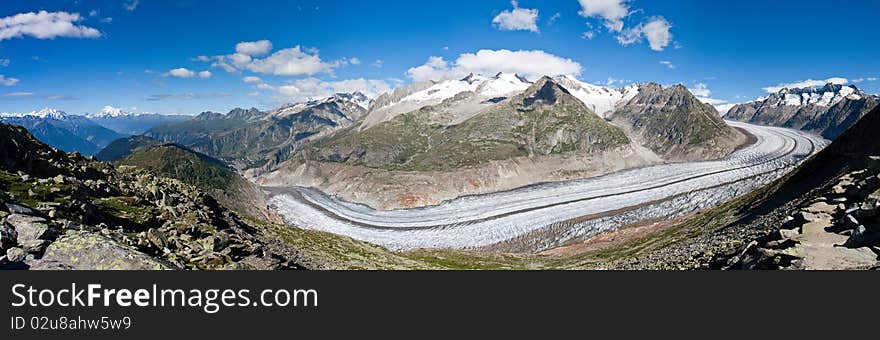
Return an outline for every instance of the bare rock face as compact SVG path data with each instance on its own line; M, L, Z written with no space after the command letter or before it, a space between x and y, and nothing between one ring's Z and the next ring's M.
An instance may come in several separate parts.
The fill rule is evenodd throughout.
M649 83L640 85L638 95L617 108L611 116L613 121L630 130L632 135L644 145L668 160L679 161L720 158L733 151L745 141L745 136L726 124L715 108L708 104L703 103L681 85L664 88L657 84Z
M123 245L107 237L95 233L79 232L73 232L58 239L48 247L42 259L33 261L30 269L41 270L162 270L173 269L170 265L138 251L135 248Z

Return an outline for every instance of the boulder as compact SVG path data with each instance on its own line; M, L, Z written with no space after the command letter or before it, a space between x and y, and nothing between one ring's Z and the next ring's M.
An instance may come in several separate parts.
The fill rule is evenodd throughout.
M50 231L46 220L41 217L17 214L13 214L7 217L6 222L16 229L17 237L18 244L23 244L30 243L37 240L44 239L50 236Z
M29 207L22 205L14 203L4 203L8 211L13 214L38 215L37 211Z
M7 249L12 247L16 245L18 236L16 230L11 226L5 223L0 222L0 249Z
M12 262L21 262L25 259L27 254L23 249L15 247L6 250L6 255L7 261Z
M162 270L173 269L170 265L163 261L158 260L138 251L132 247L121 244L107 237L92 233L75 231L63 236L51 244L46 251L42 259L33 261L30 269L41 270L65 269L84 270Z

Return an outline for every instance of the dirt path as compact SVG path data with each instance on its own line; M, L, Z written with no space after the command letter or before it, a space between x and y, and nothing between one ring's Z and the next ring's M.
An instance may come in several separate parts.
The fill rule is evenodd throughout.
M823 202L818 202L807 208L804 214L808 222L802 226L802 233L793 239L801 243L795 251L803 257L804 269L817 270L835 270L868 269L876 264L877 255L866 247L854 249L841 246L848 240L847 236L826 231L825 228L833 225L832 216L836 208Z

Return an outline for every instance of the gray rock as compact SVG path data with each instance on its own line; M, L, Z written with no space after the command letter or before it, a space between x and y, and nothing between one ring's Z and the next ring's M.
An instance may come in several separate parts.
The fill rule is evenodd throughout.
M173 269L170 265L138 251L132 247L121 244L107 237L92 233L76 231L68 234L58 239L49 246L42 259L33 261L30 269L41 270L67 269L82 270L162 270Z
M880 244L880 233L871 230L867 230L864 226L860 226L854 230L852 234L847 240L844 244L845 247L852 248L859 248L869 246L875 246Z
M18 237L16 230L11 226L5 223L0 222L0 249L7 249L12 247L16 245Z
M37 215L38 213L37 211L29 207L22 205L14 203L5 203L5 205L7 209L10 213L17 214L33 215Z
M21 262L25 260L27 254L24 250L20 248L15 247L6 250L6 257L9 262Z
M12 214L6 218L7 223L14 227L17 234L17 240L19 244L23 244L48 237L50 233L49 227L46 220L41 217L32 216L17 214Z

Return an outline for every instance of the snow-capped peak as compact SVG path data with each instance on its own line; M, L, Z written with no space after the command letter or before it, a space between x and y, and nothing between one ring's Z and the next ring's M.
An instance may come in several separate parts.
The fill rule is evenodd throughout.
M784 88L764 100L771 100L775 105L784 106L798 106L815 105L823 107L832 106L845 99L858 100L865 96L863 92L853 85L842 85L829 83L822 87L788 88Z
M476 90L477 93L488 97L496 97L508 95L521 92L527 89L532 83L514 73L498 73L497 75L482 82Z
M120 108L113 107L108 105L103 108L99 112L87 115L88 118L115 118L136 116L147 115L152 114L145 112L138 113L134 112L126 111Z
M639 88L638 84L632 84L620 89L593 85L579 80L570 75L562 75L554 78L554 80L574 96L579 99L588 107L601 117L605 118L613 111L618 104L628 101L636 96L639 92Z
M0 113L0 118L20 118L31 117L43 119L49 119L62 120L67 119L67 115L65 112L55 109L47 108L38 111L34 111L27 113Z
M373 100L361 92L357 91L352 93L337 93L331 96L302 102L285 104L273 113L273 116L280 117L292 115L303 111L312 107L327 103L336 102L344 106L347 105L354 105L363 110L367 110L373 102Z

